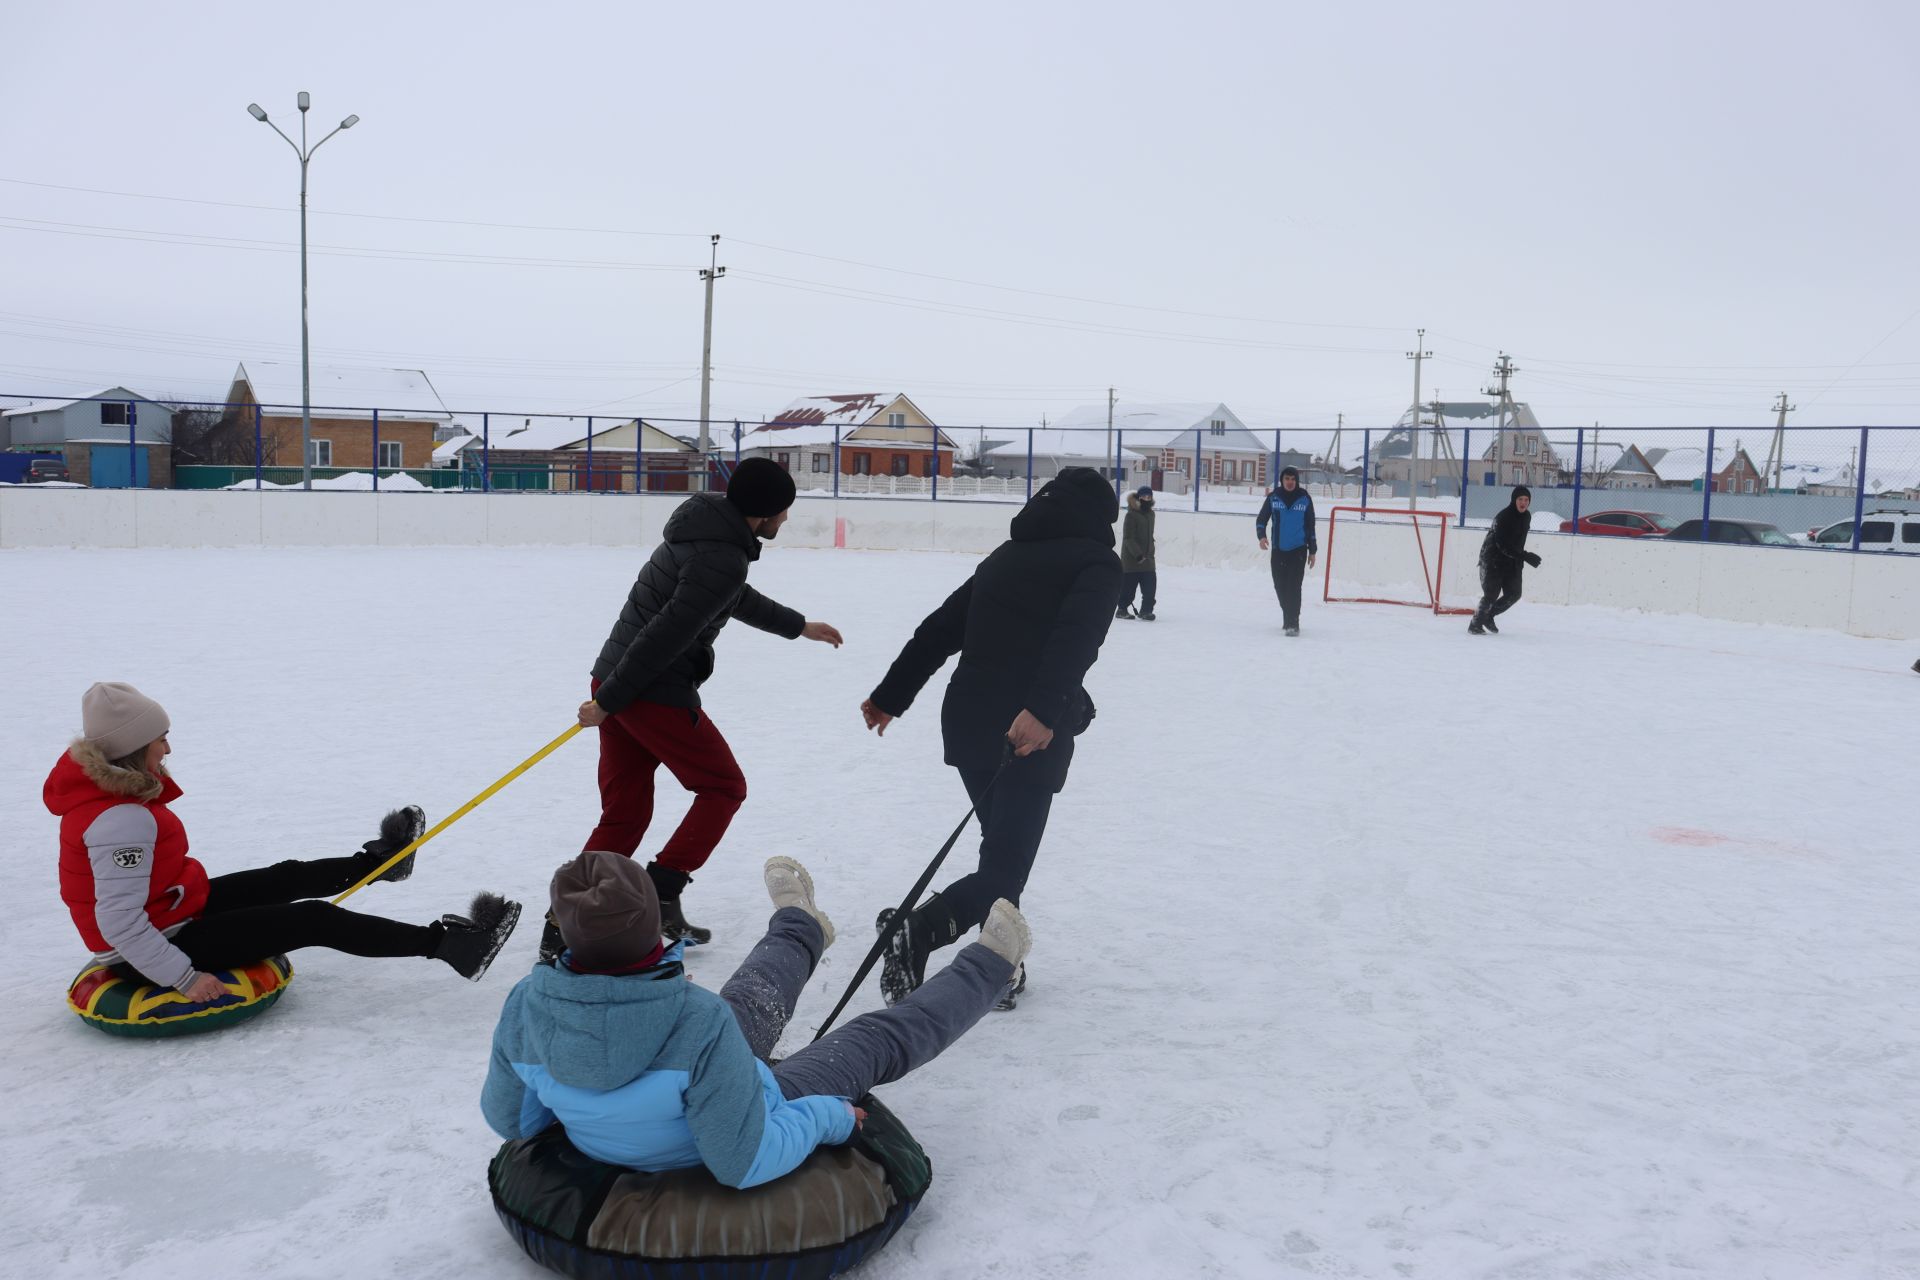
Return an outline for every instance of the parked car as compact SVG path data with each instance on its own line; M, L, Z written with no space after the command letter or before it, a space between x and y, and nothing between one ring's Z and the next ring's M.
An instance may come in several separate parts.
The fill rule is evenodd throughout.
M1864 516L1860 522L1860 549L1920 554L1920 513L1897 510L1877 510ZM1848 519L1808 531L1807 541L1816 547L1852 549L1854 520Z
M1707 541L1722 543L1794 547L1799 544L1774 525L1760 521L1729 518L1712 518L1709 523ZM1703 520L1691 519L1678 524L1662 537L1676 541L1701 541Z
M1628 510L1611 510L1580 516L1578 532L1583 535L1639 537L1665 535L1679 523L1671 517L1658 512ZM1560 521L1559 531L1563 533L1575 532L1573 520Z
M25 474L22 478L22 483L66 482L70 479L67 465L63 459L35 459L29 465Z

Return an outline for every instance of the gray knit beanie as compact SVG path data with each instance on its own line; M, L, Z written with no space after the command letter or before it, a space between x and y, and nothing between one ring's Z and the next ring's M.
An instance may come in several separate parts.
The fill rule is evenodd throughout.
M656 889L644 867L631 858L607 851L589 850L562 865L551 880L550 899L553 915L573 960L581 967L603 971L642 963L661 943L661 913Z
M114 760L130 755L166 735L171 727L169 717L162 707L129 684L118 682L100 682L91 686L82 697L83 737L88 743L98 748L107 759Z

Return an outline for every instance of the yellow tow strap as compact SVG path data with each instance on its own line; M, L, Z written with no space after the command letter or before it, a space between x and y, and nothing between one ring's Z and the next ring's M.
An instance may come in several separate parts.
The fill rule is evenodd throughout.
M337 905L390 869L527 771L579 732L583 726L574 724L410 844L392 855L377 868L331 901Z

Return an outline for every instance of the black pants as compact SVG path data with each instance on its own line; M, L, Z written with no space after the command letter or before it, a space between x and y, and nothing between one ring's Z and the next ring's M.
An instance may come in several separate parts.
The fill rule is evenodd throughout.
M1119 604L1122 609L1132 607L1137 589L1140 596L1142 613L1149 614L1154 613L1157 596L1157 573L1152 569L1123 573L1123 588Z
M1054 794L1048 778L1031 779L1015 760L1002 771L996 783L994 770L961 768L961 780L975 805L982 832L977 869L949 885L939 893L938 907L952 919L953 930L934 929L936 945L943 945L984 922L995 900L1005 898L1017 906L1041 843Z
M1475 614L1481 619L1496 616L1508 610L1521 599L1523 564L1519 561L1507 562L1483 560L1480 565L1483 596Z
M304 947L321 946L359 956L432 956L440 934L435 926L418 926L353 912L319 899L343 892L370 869L362 859L347 857L309 861L286 861L267 867L212 878L204 912L170 938L200 971L233 967Z
M1271 557L1271 567L1274 586L1283 614L1283 626L1295 628L1299 626L1303 581L1309 551L1305 546L1291 550L1273 550Z

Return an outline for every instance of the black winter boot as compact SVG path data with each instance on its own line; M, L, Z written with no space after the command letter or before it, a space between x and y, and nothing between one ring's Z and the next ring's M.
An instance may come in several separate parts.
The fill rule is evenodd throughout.
M425 812L418 806L408 806L390 812L381 820L379 837L365 843L355 858L361 865L361 876L373 870L393 855L419 839L426 829ZM375 882L399 882L408 879L413 871L416 854L409 855L375 878Z
M690 874L664 867L657 862L650 862L646 869L655 887L661 910L662 935L669 944L682 940L694 945L704 945L712 940L711 930L691 924L684 916L680 903L682 892L691 880Z
M888 1005L900 1003L924 982L926 964L933 951L954 941L960 933L958 922L936 893L910 914L900 928L892 934L882 958L881 987L883 998ZM893 907L881 911L876 920L877 931L884 933L897 911Z
M522 909L521 904L489 892L475 895L467 916L444 915L437 924L442 933L433 955L472 981L480 980L517 925Z

